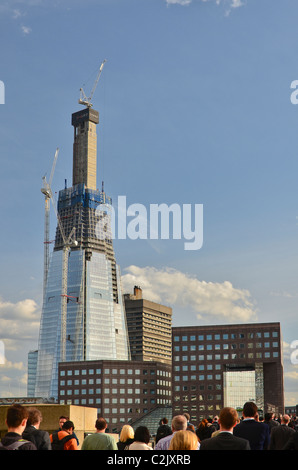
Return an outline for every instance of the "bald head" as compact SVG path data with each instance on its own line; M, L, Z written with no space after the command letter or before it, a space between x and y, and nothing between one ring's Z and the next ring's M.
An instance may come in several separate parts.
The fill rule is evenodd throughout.
M286 414L282 416L281 422L284 424L288 424L290 422L290 418L289 415Z
M186 430L187 428L187 420L185 416L181 415L178 415L174 417L172 421L172 429L173 431Z

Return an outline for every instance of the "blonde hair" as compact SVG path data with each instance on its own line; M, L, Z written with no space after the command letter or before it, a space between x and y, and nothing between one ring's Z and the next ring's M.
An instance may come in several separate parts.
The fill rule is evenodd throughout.
M134 437L134 429L129 425L124 425L121 431L119 439L122 442L124 442L129 439L133 439Z
M191 431L187 431L182 430L175 432L172 438L170 443L169 450L196 450L198 445L198 439L196 435L196 434Z

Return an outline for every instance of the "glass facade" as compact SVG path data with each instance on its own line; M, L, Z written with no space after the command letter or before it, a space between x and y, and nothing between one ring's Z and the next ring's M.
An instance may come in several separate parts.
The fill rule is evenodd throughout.
M85 250L69 251L68 264L67 297L67 313L65 339L65 361L72 361L111 359L126 360L130 358L124 306L122 302L114 302L112 264L105 254L94 252L89 260L85 260ZM62 291L63 250L53 251L51 258L40 328L35 396L53 398L58 399L58 362L62 360L61 351L62 351L61 342L62 320L61 315L63 298ZM118 277L118 298L122 299L119 268L117 267Z
M243 405L246 401L251 401L256 402L256 375L255 370L245 371L227 371L223 373L224 393L224 406L230 406L236 409L242 409Z

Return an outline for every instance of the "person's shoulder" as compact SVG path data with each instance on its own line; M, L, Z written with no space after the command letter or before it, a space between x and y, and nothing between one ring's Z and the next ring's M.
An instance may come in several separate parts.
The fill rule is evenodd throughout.
M166 444L172 439L173 435L174 434L169 434L171 435L166 436L159 440L155 447L156 449L161 448L162 448L162 446Z
M205 439L200 442L200 450L207 450L210 445L215 443L218 436L214 436L214 437Z

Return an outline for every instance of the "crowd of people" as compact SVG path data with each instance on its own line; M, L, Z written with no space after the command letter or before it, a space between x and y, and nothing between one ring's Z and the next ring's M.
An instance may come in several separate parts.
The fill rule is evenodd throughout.
M220 412L219 416L212 419L203 419L195 430L188 414L174 416L170 426L166 418L161 418L154 440L146 426L138 426L135 431L130 425L124 425L121 431L118 442L111 434L107 433L107 422L102 416L97 419L95 425L95 432L86 436L81 444L81 450L107 450L116 451L129 450L133 451L146 450L166 451L189 450L298 450L298 419L285 415L276 418L272 413L267 413L263 418L259 416L257 406L252 401L244 404L241 418L239 418L238 413L234 408L224 407ZM40 429L42 418L41 412L35 408L28 408L18 404L13 404L8 409L6 418L7 432L1 440L0 450L79 450L79 442L75 432L74 423L67 417L61 416L59 420L59 427L56 431L51 433Z

